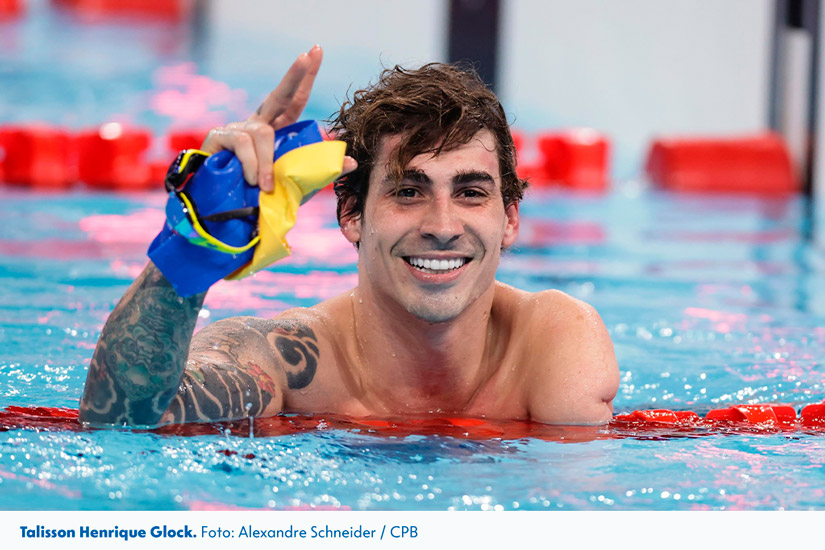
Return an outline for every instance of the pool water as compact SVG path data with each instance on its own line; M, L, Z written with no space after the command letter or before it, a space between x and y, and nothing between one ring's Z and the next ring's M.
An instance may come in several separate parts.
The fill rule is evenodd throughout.
M320 428L287 434L250 436L248 427L223 428L210 435L188 436L141 432L14 429L0 432L0 509L206 510L211 509L504 510L825 509L825 435L814 432L683 434L648 432L616 438L609 428L559 431L555 436L475 437L452 431L372 431L321 420ZM520 239L498 270L500 280L532 291L556 287L596 306L612 336L622 374L615 412L652 408L704 411L741 403L789 403L796 407L825 400L825 261L809 237L813 230L804 200L665 195L628 181L606 195L581 195L533 189L523 204ZM110 310L145 263L145 249L162 224L163 193L104 194L82 190L54 193L32 192L0 184L0 406L76 407L97 338ZM256 59L223 65L210 49L208 27L123 21L86 24L42 0L29 0L25 18L0 23L0 123L40 120L77 130L112 120L146 126L161 136L168 128L220 124L250 113L272 83L255 68ZM217 284L209 293L199 326L230 315L272 316L289 307L311 305L355 286L355 253L337 231L332 197L321 194L305 206L290 239L296 254L249 280ZM350 82L321 82L336 66L327 64L306 116L327 117ZM262 44L243 43L243 49L265 51L273 69L286 66L296 52L268 35ZM336 53L356 65L366 58L357 50ZM154 158L167 154L155 145Z
M333 423L287 435L253 436L243 426L209 435L186 436L120 431L40 431L20 428L0 433L0 509L229 509L488 510L825 509L825 437L814 432L746 433L675 437L607 437L608 429L596 429L581 437L466 437L459 434L397 433L352 429ZM532 291L555 287L591 303L600 311L613 339L622 374L616 413L647 408L705 411L740 403L790 403L797 407L825 399L825 376L818 361L825 356L825 288L821 255L808 239L804 200L676 196L627 183L600 197L533 189L523 204L521 236L498 270L500 280ZM145 247L162 222L163 193L118 195L76 191L49 195L0 186L0 354L0 405L76 407L94 345L108 313L145 262ZM273 315L289 306L310 305L354 286L356 253L337 232L332 196L323 193L306 205L291 239L296 254L252 279L216 285L207 298L200 325L231 315Z

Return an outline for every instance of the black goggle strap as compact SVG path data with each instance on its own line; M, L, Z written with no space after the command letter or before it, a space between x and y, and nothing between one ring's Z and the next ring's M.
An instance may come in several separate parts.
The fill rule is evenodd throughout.
M255 206L251 206L229 210L223 212L215 213L205 216L202 219L206 221L215 222L222 222L250 216L257 216L259 213L259 207Z
M180 192L188 183L192 177L203 164L209 154L196 149L188 149L180 152L169 168L166 175L164 183L168 192Z
M246 217L259 215L259 207L252 206L229 210L204 216L200 216L195 201L183 190L210 154L194 149L182 150L170 166L165 179L165 186L168 191L174 193L180 201L181 195L186 198L183 210L190 219L193 227L201 227L205 233L206 229L202 225L200 221L223 222ZM251 238L257 237L258 231L256 226Z
M176 196L185 195L187 199L188 207L185 211L192 221L198 221L223 222L251 216L257 216L260 210L258 206L253 206L245 207L223 211L204 216L201 216L198 211L196 203L192 199L190 195L184 191L175 191ZM252 235L257 235L257 227Z

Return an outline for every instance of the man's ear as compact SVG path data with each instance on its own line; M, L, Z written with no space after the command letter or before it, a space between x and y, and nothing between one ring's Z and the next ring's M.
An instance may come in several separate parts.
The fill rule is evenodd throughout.
M507 219L502 240L502 248L506 249L512 246L515 242L518 235L519 227L519 202L515 202L505 207L505 214Z
M349 242L357 246L361 239L361 227L362 213L358 212L341 216L339 223L342 233ZM356 197L349 197L342 206L342 212L349 212L356 201Z

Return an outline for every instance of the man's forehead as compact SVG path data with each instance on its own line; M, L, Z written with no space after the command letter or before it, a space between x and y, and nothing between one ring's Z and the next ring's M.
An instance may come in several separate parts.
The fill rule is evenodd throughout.
M458 157L455 152L472 152L474 161L488 164L494 177L498 177L498 159L495 138L489 130L483 129L476 133L468 142L457 147L444 151L439 155L431 153L423 153L415 157L405 166L401 170L419 169L422 165L445 156ZM375 164L378 167L387 169L392 160L392 155L396 153L404 136L400 134L390 134L382 137L379 142L379 149Z

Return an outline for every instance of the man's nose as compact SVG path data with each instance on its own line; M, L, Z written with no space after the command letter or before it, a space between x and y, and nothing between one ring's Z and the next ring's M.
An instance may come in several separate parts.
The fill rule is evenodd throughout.
M422 236L435 240L440 244L449 244L464 233L464 223L457 208L453 204L450 198L444 197L435 197L429 206L422 221L420 229Z

